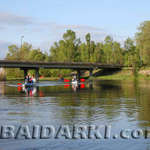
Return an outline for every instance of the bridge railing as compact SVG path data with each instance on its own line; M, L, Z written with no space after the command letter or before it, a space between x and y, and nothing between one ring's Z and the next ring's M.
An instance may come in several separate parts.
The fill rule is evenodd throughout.
M1 63L10 64L29 64L33 65L34 64L39 65L37 64L42 65L67 65L71 66L72 64L72 66L77 65L91 66L95 67L93 66L98 66L111 67L115 67L113 66L118 67L123 67L123 65L119 64L106 64L98 63L92 62L94 63L90 62L46 62L36 61L38 62L32 61L22 61L8 60L0 60L0 65Z

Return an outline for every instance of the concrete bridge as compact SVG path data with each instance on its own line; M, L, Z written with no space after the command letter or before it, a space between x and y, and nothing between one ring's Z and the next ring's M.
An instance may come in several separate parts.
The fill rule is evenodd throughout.
M28 71L28 70L33 69L37 70L36 71L36 78L38 81L39 77L39 70L40 68L51 69L70 69L77 70L78 74L78 77L80 77L80 71L83 70L89 70L90 72L90 76L92 76L92 73L93 69L111 69L109 70L116 69L120 69L124 66L120 65L114 64L109 64L93 63L76 62L40 62L24 61L16 61L4 60L0 60L0 67L5 68L21 68L19 69L24 70L24 76L26 76Z

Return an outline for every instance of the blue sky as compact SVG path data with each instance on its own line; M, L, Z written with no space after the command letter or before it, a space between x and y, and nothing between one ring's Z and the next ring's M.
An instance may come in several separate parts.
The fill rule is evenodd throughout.
M33 44L33 47L38 47L45 51L49 51L50 46L52 45L54 41L61 39L62 35L67 29L71 29L77 32L77 36L79 36L83 40L86 33L91 33L93 40L98 41L103 40L106 35L111 35L115 40L122 41L129 36L134 38L134 34L137 32L137 28L141 22L145 21L150 19L150 10L149 8L150 4L150 0L104 0L74 0L76 1L68 0L5 0L1 0L0 5L0 58L4 57L10 44L15 44L20 45L20 36L25 35L23 41L28 42Z

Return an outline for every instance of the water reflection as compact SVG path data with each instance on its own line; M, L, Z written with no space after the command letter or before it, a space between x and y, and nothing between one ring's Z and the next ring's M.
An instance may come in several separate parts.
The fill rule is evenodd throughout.
M14 87L8 86L8 83L0 83L0 110L1 116L0 114L1 123L5 122L10 124L14 123L16 124L20 123L39 124L55 124L53 125L67 124L71 125L76 124L111 124L114 131L118 131L124 128L143 128L150 127L150 86L149 81L97 81L92 83L86 83L75 86L70 84L59 85L59 84L52 86L35 87L27 89L23 89L22 87Z
M4 95L5 91L4 90L4 82L0 82L0 96Z
M87 120L94 121L94 123L98 123L99 121L108 122L114 123L114 121L118 121L123 115L125 120L132 123L142 125L149 125L150 121L148 115L150 112L149 105L150 107L149 100L149 91L150 87L142 88L141 86L147 86L142 83L139 86L139 83L129 82L101 81L95 83L91 85L90 83L77 85L71 85L69 84L53 86L24 88L20 87L11 87L6 84L1 84L1 90L3 94L8 98L16 97L12 100L19 104L26 103L25 97L33 97L27 100L32 100L32 105L37 104L37 107L41 107L41 104L48 104L49 105L54 104L57 109L57 114L61 116L61 120L64 120L68 122L71 117L74 121L71 121L71 123L83 122L87 123ZM13 107L12 103L7 99L9 107ZM48 113L54 109L52 107L51 110L48 110ZM49 109L47 105L47 107L44 105L44 108ZM55 98L54 102L51 98ZM27 102L30 103L30 101Z
M21 85L19 86L17 86L17 88L18 92L22 94L25 93L25 96L30 97L36 96L39 97L44 97L44 92L40 89L44 89L45 88L41 88L38 86L25 87ZM86 88L85 84L83 83L77 84L73 84L65 83L64 85L64 89L71 88L72 88L72 91L76 92ZM89 83L89 88L92 89L93 87L91 83ZM48 88L46 85L45 89Z
M38 89L40 88L37 86L26 87L18 86L17 88L18 92L23 93L25 93L25 96L30 97L36 96L43 97L44 97L44 95L42 91Z

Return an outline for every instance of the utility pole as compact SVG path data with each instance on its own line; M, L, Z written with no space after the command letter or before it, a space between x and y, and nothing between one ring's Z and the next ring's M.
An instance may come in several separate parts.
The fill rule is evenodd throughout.
M21 50L22 48L22 44L24 36L21 36Z

